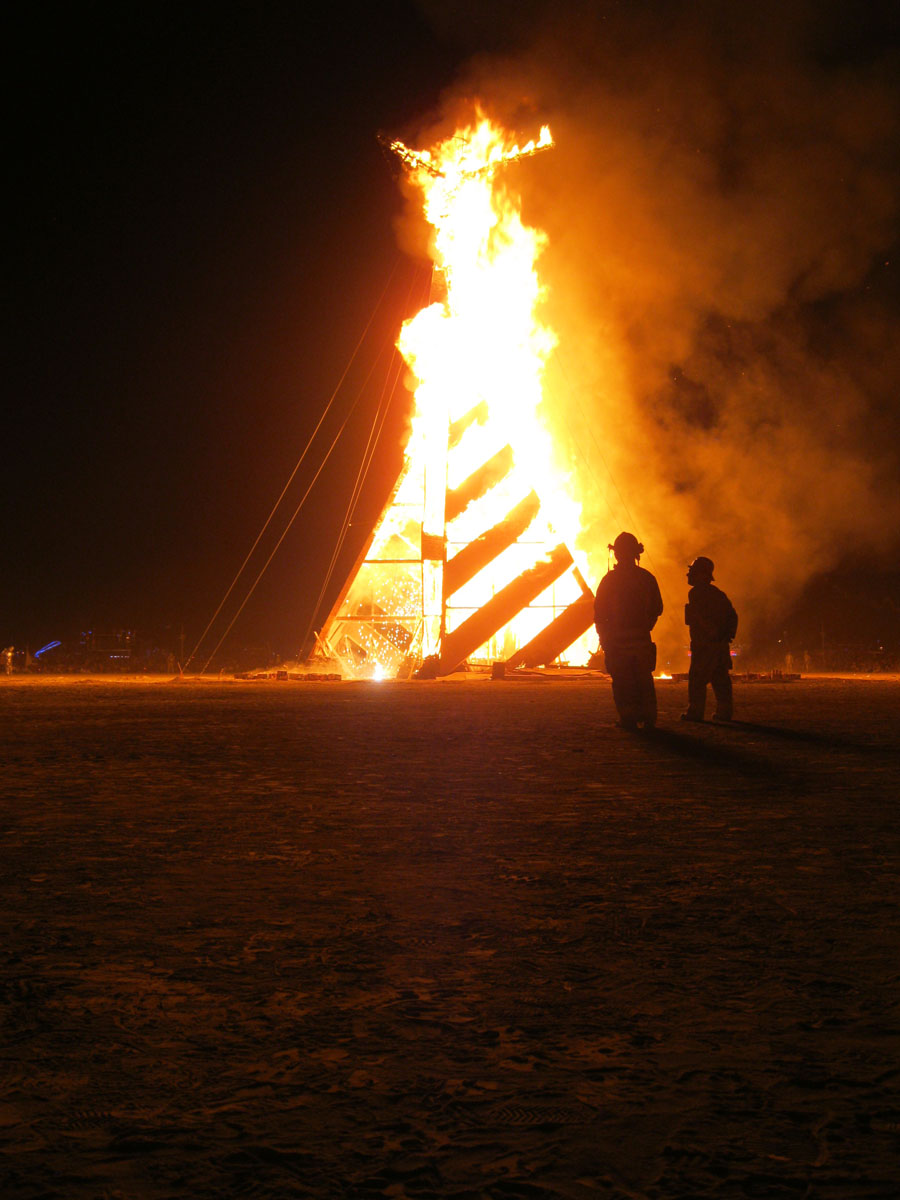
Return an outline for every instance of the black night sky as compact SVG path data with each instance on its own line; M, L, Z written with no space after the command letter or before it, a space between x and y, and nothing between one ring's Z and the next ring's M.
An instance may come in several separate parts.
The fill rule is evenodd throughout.
M454 5L440 18L437 6L394 1L362 10L343 5L311 13L304 5L89 4L32 12L12 43L16 81L9 119L13 127L10 302L12 349L3 456L4 558L0 642L32 647L93 627L136 628L163 638L184 627L189 643L210 618L306 444L387 282L393 279L373 331L386 342L422 286L422 266L399 252L392 224L403 203L392 168L376 134L415 134L474 52L505 53L504 18L511 6ZM359 427L314 492L248 606L235 635L296 653L339 530L375 401L362 396ZM359 521L376 508L397 467L405 400L399 393L385 425L380 466L371 476ZM855 33L858 53L897 30L878 5L879 18ZM337 407L329 430L335 433L350 400ZM529 6L542 20L548 6Z
M384 335L400 318L416 264L400 257L390 224L401 200L377 132L401 128L431 107L455 71L454 51L435 36L414 4L389 3L361 15L347 7L312 16L302 5L81 5L33 20L18 45L22 83L15 100L17 223L14 228L14 380L6 435L3 639L37 642L85 628L181 624L198 633L253 541L323 410L396 263ZM347 495L334 485L318 487L260 587L254 613L262 637L300 640L308 594L324 567L320 547L336 538Z

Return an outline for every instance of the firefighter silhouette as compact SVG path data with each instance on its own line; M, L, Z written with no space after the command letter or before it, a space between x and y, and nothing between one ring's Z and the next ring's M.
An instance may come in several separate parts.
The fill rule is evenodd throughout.
M594 609L595 623L612 683L613 698L619 715L619 725L626 729L653 728L656 722L657 708L653 672L656 662L656 649L650 634L664 608L656 578L637 563L645 548L632 533L621 532L610 547L615 553L616 564L602 579L597 590Z
M733 715L730 643L736 635L738 620L737 613L725 593L713 585L714 562L701 555L691 563L687 575L690 590L685 608L685 622L690 630L691 659L688 682L689 706L681 719L689 721L703 721L705 712L707 684L711 684L716 700L713 720L730 721Z

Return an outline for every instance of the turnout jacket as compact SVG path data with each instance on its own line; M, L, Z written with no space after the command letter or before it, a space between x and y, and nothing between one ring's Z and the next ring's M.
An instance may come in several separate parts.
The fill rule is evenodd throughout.
M688 593L688 602L685 606L685 623L689 626L692 645L709 645L720 643L727 645L736 635L738 620L737 614L726 594L709 582L693 586Z
M595 624L603 650L632 643L650 643L650 633L663 609L661 594L655 577L648 571L635 564L618 564L602 578L597 590L594 609Z

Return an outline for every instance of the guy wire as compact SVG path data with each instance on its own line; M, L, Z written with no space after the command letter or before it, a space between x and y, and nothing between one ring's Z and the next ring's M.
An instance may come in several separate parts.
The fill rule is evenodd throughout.
M289 477L246 556L231 582L182 669L186 670L194 658L249 562L265 532L275 515L322 426L368 333L377 312L383 302L401 260L399 253L395 258L387 280L339 380L334 389L316 426Z

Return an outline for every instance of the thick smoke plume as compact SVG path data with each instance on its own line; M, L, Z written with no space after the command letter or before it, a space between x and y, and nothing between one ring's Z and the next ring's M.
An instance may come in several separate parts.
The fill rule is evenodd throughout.
M900 197L896 149L899 124L896 56L838 5L823 24L820 5L751 6L738 15L719 3L554 6L508 9L504 50L480 55L421 140L445 133L480 100L488 114L527 135L548 121L557 143L555 150L507 169L507 183L524 197L525 219L550 235L540 269L548 287L545 316L560 338L546 381L547 413L584 510L582 539L596 581L606 568L606 545L620 529L632 529L648 547L644 562L658 573L669 610L659 636L672 647L681 644L685 564L701 552L716 560L717 578L742 612L744 641L756 622L786 608L810 579L853 555L876 560L900 549L900 502L897 488L900 374L896 248ZM440 6L445 29L472 28L481 44L490 33L484 6Z

